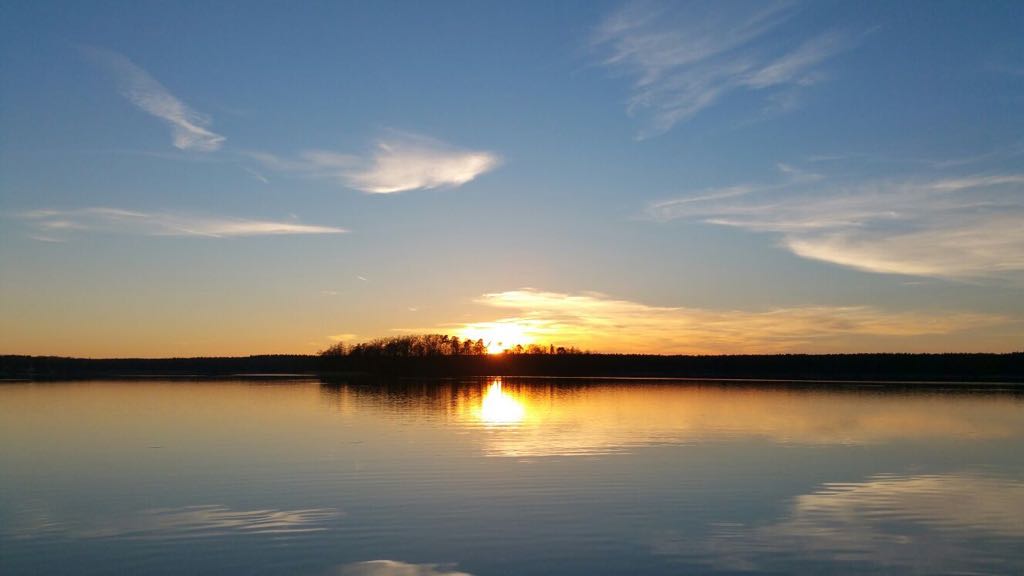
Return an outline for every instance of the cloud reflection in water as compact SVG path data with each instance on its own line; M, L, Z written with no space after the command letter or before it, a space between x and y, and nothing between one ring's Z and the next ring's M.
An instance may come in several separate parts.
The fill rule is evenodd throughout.
M430 564L414 564L391 560L373 560L342 565L331 573L340 576L473 576L470 574L454 570L454 565Z
M986 553L986 546L999 547L1024 538L1024 481L966 473L909 476L879 475L864 482L827 484L817 491L796 497L787 516L779 522L758 526L728 523L715 525L706 540L674 533L662 533L653 542L653 551L657 554L701 559L718 569L737 570L769 570L787 554L827 562L861 563L876 566L910 569L925 573L990 570L1022 573L1024 565L994 567L995 555Z

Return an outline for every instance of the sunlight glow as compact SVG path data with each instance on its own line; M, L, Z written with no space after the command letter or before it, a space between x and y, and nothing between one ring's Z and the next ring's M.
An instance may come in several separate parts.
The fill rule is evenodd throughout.
M525 408L523 404L510 394L502 391L502 382L500 378L496 378L489 386L482 399L480 410L480 418L484 423L500 425L505 424L515 424L521 422L525 416Z
M489 354L499 354L518 345L525 346L534 342L533 338L527 334L527 328L521 324L510 322L491 322L471 325L462 330L460 336L473 340L482 340Z

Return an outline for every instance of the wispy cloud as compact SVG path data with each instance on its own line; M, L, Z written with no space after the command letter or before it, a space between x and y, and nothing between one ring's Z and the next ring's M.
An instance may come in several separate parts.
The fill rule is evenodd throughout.
M462 149L431 138L405 133L393 132L379 141L371 154L364 156L320 150L303 151L296 158L288 159L265 153L253 152L248 155L269 169L297 173L308 177L332 179L346 186L370 193L386 194L413 190L460 186L497 167L501 160L493 152Z
M689 119L731 93L739 91L761 91L776 87L784 92L772 93L775 108L782 110L796 103L794 90L817 82L821 77L819 64L852 45L849 36L832 30L800 40L788 46L769 37L795 13L792 2L717 2L705 1L673 5L634 2L612 14L600 25L593 39L594 47L605 55L602 64L632 79L633 85L628 107L630 114L645 117L645 125L639 136L648 137L658 135Z
M938 170L949 169L965 169L972 165L979 165L990 164L994 161L1010 164L1018 161L1019 157L1024 156L1024 141L1011 141L984 152L972 154L939 158L935 157L904 157L887 154L871 153L851 153L815 154L807 156L804 160L810 163L829 163L842 164L846 163L867 164L865 163L917 166Z
M906 344L921 336L954 334L961 331L994 326L1011 320L1003 316L964 312L893 312L869 306L805 306L753 311L656 306L614 298L598 293L571 294L522 289L482 295L476 302L489 307L514 311L514 315L490 321L468 323L461 326L462 333L502 333L514 328L535 341L571 344L603 351L632 351L676 353L764 353L878 350L880 339Z
M276 221L192 215L166 212L143 212L104 207L93 207L73 210L37 210L19 214L20 218L26 221L49 241L59 241L76 232L99 232L162 236L193 236L214 238L271 235L336 234L348 232L343 228L302 224L296 221Z
M991 173L932 179L872 182L844 185L817 178L790 179L779 185L744 187L745 194L732 193L737 187L698 191L692 195L653 203L647 207L647 215L659 221L687 219L781 235L781 245L798 255L867 271L955 279L973 279L1010 276L1024 271L1024 174Z
M268 185L270 181L267 178L257 171L251 168L247 167L243 167L243 170L261 182Z
M361 162L360 156L322 150L308 150L300 153L295 158L287 158L265 152L253 151L245 152L244 155L254 160L268 169L280 172L294 173L313 178L335 179L344 184L347 172L356 168Z
M171 128L174 146L180 149L207 152L219 150L226 138L209 130L210 121L209 117L194 110L176 97L143 69L121 54L109 50L92 47L83 47L83 52L92 60L110 70L117 78L122 95L138 108L165 121Z
M428 138L406 135L399 138L379 142L369 166L349 173L346 177L350 185L363 191L377 193L390 193L418 189L430 189L445 186L459 186L498 166L498 157L490 152L463 150Z

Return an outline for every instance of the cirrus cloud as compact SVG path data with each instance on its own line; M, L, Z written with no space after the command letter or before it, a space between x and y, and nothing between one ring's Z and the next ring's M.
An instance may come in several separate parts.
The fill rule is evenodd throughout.
M614 71L632 79L632 91L627 109L631 115L644 117L645 124L639 137L656 136L687 120L732 93L777 90L768 94L776 99L776 109L792 108L796 90L818 82L821 77L818 67L826 60L853 45L847 35L834 31L828 31L803 39L797 46L785 46L792 34L777 42L769 36L781 36L779 28L796 13L792 2L704 2L670 5L634 2L608 16L600 25L593 39L594 48L605 54L602 64ZM778 105L780 94L787 103L783 107Z
M489 152L464 150L449 146L433 139L407 136L399 139L379 142L369 166L346 174L350 186L366 192L379 193L390 193L418 189L430 189L445 186L459 186L496 167L499 163L497 156Z
M37 232L35 238L45 241L62 241L67 235L78 232L99 232L133 234L153 236L189 236L214 238L277 235L316 234L334 234L347 233L346 229L329 226L308 225L295 221L279 221L194 215L179 213L134 211L105 207L92 207L73 210L38 210L21 213L19 217L29 223Z
M92 60L111 71L117 78L121 94L134 105L140 109L166 122L171 129L174 146L179 149L203 152L211 152L220 149L226 137L209 130L210 118L194 110L176 97L159 82L143 69L123 55L109 50L92 47L83 47L82 51Z
M1024 271L1024 173L985 173L926 179L920 178L897 181L868 181L850 185L819 178L797 181L791 178L782 184L703 190L687 196L651 203L645 213L656 221L691 220L781 235L781 245L799 256L871 272L966 280L1017 277Z
M392 131L388 136L378 141L373 152L366 156L322 150L305 150L294 158L284 158L261 152L249 152L248 156L271 169L299 174L307 177L329 179L344 185L367 193L386 194L409 191L461 186L494 169L500 164L500 157L493 152L460 148L429 137Z

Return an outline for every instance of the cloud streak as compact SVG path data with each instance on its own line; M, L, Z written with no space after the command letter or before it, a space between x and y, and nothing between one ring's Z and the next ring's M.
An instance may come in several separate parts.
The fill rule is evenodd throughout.
M614 298L598 293L571 294L523 289L482 295L476 302L487 307L514 311L514 315L491 321L472 322L461 326L462 333L499 332L504 328L514 327L535 341L563 343L604 351L682 353L688 354L877 351L883 339L908 347L924 336L944 336L1005 323L1012 319L997 315L962 312L892 312L869 306L804 306L752 311L656 306Z
M796 12L792 3L696 2L671 6L634 2L607 17L598 28L593 40L594 49L605 55L602 63L615 72L633 80L627 111L632 115L643 117L645 126L640 133L641 138L656 136L693 117L732 93L765 91L772 88L785 91L786 106L778 106L778 93L772 93L776 100L776 108L786 109L795 102L794 90L816 83L821 77L818 67L826 60L852 45L847 35L831 31L804 39L796 46L781 45L770 38Z
M309 177L333 180L345 186L369 193L386 194L446 187L458 187L497 167L501 159L492 152L463 149L428 137L396 132L378 141L373 152L365 156L320 150L304 151L292 160L265 153L249 153L250 157L269 169L300 174Z
M647 216L659 221L685 219L781 235L781 245L797 255L870 272L965 280L1015 276L1024 270L1024 174L979 174L926 180L884 181L845 185L814 179L769 186L747 186L742 194L733 193L735 186L717 191L702 190L690 196L656 202L647 207Z
M143 212L104 207L93 207L74 210L37 210L19 214L20 218L26 221L38 232L35 237L49 241L62 241L72 234L84 232L98 232L158 236L200 237L217 238L276 235L331 234L347 233L346 229L336 227L309 225L293 221L279 221L203 216L164 212Z
M140 109L164 121L171 129L173 145L178 149L204 152L211 152L220 149L226 137L209 130L210 121L209 117L192 109L172 94L158 81L126 57L113 51L88 46L82 50L92 60L111 71L117 78L121 94L134 105Z

